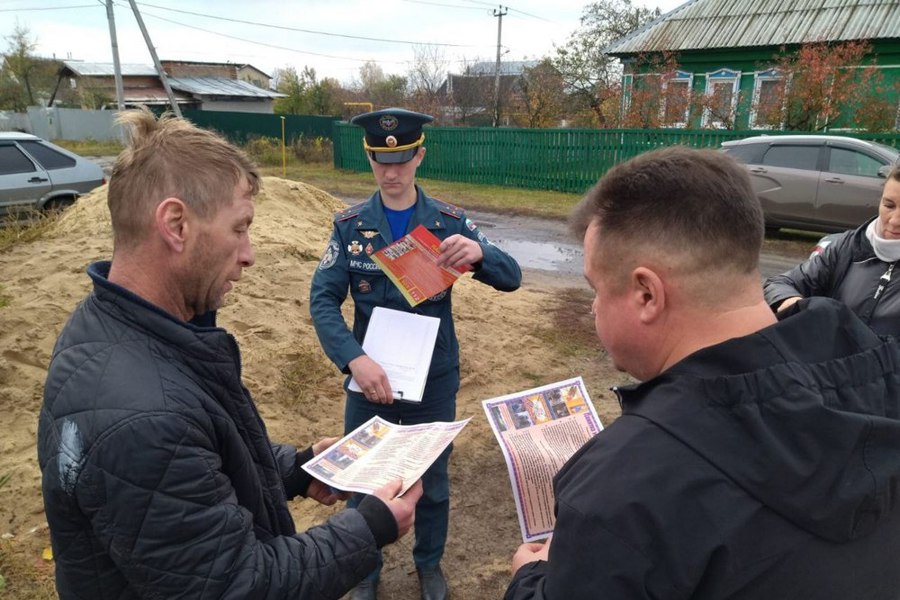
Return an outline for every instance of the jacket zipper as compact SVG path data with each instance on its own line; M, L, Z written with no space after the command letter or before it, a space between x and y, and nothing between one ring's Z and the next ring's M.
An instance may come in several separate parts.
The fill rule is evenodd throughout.
M873 297L873 299L877 302L891 280L892 272L896 263L891 263L888 267L884 274L879 278L879 284Z

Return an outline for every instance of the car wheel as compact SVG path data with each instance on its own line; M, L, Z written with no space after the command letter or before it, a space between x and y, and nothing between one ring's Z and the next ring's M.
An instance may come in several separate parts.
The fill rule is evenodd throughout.
M50 214L56 214L61 212L70 206L75 203L75 198L71 196L64 196L50 199L44 206L44 212Z

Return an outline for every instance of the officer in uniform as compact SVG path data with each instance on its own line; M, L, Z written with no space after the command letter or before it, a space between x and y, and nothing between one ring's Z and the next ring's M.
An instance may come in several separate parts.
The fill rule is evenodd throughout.
M423 126L434 118L395 107L355 116L350 122L365 128L364 147L379 189L367 201L335 214L332 235L311 283L310 312L323 350L341 371L353 376L364 392L349 391L346 379L345 434L377 415L393 423L410 424L454 420L459 379L459 349L451 312L451 288L413 307L371 258L372 254L422 224L441 240L440 264L455 267L470 265L475 279L502 291L515 291L521 283L521 271L516 261L486 238L460 208L430 197L415 183L415 174L425 155ZM440 325L422 403L395 401L385 372L361 347L372 311L379 306L440 318ZM448 530L449 510L448 448L423 476L424 494L416 508L414 558L424 600L442 600L447 597L447 585L440 567ZM380 566L353 591L350 597L355 600L375 599ZM349 290L354 302L354 320L351 332L340 311ZM353 507L360 499L358 494L348 502Z

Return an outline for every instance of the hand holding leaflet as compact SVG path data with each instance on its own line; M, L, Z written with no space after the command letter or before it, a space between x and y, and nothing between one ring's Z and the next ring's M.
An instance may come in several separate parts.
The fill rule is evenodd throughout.
M586 442L601 430L602 426L581 379L576 378L483 401L483 407L505 458L513 490L523 541L531 542L548 537L552 533L554 524L552 479L566 461Z
M411 305L414 306L450 287L461 275L471 268L467 265L463 267L442 267L437 265L441 241L422 225L418 225L413 231L373 254L372 259L393 282Z
M399 479L403 481L401 495L417 481L465 426L470 419L453 422L438 422L415 425L395 425L376 416L371 419L303 465L303 469L322 482L335 489L370 494L390 482Z

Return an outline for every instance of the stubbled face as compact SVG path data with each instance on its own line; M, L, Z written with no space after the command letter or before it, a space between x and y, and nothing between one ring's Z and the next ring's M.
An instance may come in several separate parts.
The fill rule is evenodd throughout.
M233 283L240 279L244 268L252 266L255 261L249 234L254 215L254 206L249 184L244 180L234 189L232 202L221 207L215 215L208 220L200 221L196 242L190 248L191 279L187 286L185 297L187 307L195 315L201 315L222 306L225 295L233 288Z
M425 149L420 146L414 157L405 163L393 164L384 164L375 162L370 156L369 161L377 184L383 197L393 200L403 200L414 196L414 186L416 170L423 160Z
M881 228L881 236L886 239L892 240L896 240L900 239L900 181L891 178L885 184L879 208L879 217Z
M615 368L637 377L640 369L639 327L634 308L629 301L630 295L627 287L612 285L613 274L604 271L602 261L597 255L597 246L600 235L600 227L595 223L588 227L584 240L584 276L594 292L594 297L591 307L596 332L599 339L611 358Z

